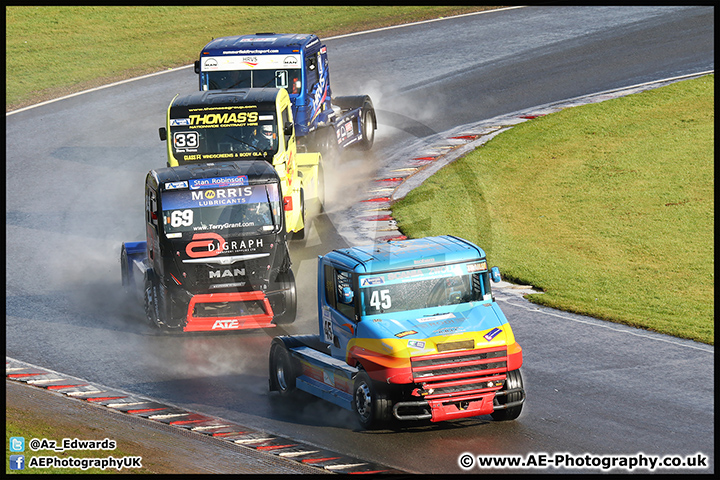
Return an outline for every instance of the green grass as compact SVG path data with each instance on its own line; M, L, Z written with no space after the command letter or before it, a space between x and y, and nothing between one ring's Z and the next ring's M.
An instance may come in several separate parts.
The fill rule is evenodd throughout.
M280 7L244 6L222 7L174 6L6 6L6 110L132 77L190 64L199 57L200 49L214 37L262 32L315 33L322 37L488 9L496 7L384 6L284 6Z
M571 108L515 126L436 174L392 207L401 231L411 237L451 233L474 241L486 250L491 264L500 266L505 279L541 288L545 293L528 296L529 300L539 304L707 343L714 344L714 75L707 76L604 102Z

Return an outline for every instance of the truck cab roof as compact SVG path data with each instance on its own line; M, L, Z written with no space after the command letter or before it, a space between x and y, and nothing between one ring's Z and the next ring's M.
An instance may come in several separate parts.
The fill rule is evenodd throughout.
M279 183L279 178L274 166L263 160L242 160L242 161L199 164L191 164L152 170L148 175L159 185L196 179L247 176L249 184Z
M274 105L277 97L282 94L283 90L275 88L247 88L243 89L232 89L222 90L200 91L189 94L175 97L170 107L210 106L243 105L251 103L268 103Z
M448 235L388 242L373 245L352 247L334 250L325 256L329 261L346 266L358 273L369 273L427 267L435 265L473 261L485 258L485 253L480 247L460 238Z
M230 36L215 38L202 49L201 56L220 56L226 54L236 55L238 54L271 53L279 54L296 53L300 50L306 50L313 47L320 47L320 39L314 34L257 33L249 35Z

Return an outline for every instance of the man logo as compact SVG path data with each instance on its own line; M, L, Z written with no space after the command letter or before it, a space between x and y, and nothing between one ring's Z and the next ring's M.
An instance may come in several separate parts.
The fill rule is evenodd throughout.
M245 269L239 269L235 268L235 269L218 270L209 272L209 278L221 278L230 277L241 276L245 275Z

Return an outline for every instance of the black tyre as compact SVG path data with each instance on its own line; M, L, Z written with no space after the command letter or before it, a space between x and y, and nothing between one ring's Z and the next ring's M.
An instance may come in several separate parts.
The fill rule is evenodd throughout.
M330 126L319 129L316 133L315 150L321 153L326 162L334 163L338 159L340 152L334 127Z
M524 398L523 382L521 374L519 369L507 372L507 378L504 386L501 392L510 390L519 389L518 391L509 393L506 395L497 396L494 400L494 405L505 405L519 401ZM499 421L515 420L521 413L524 404L519 405L494 411L491 415L494 420Z
M366 372L361 370L357 375L354 383L353 394L353 405L359 421L363 428L368 430L378 428L386 424L391 420L392 404L391 400L385 391L377 384L372 380Z
M324 170L322 165L318 165L318 195L316 200L317 210L318 213L324 213L325 193L325 189Z
M125 294L128 295L131 290L133 282L132 272L129 267L130 267L129 262L127 251L125 245L122 245L121 254L121 280L123 289Z
M151 270L148 270L145 276L143 294L143 300L144 308L147 320L150 325L157 328L161 327L161 320L159 317L159 310L156 303L155 290L153 279L154 276Z
M295 278L292 270L288 269L287 271L279 273L276 280L278 288L283 290L283 305L273 305L273 311L282 309L282 312L274 312L275 314L273 321L276 325L293 323L295 319L297 310L297 295Z
M371 102L366 100L363 105L361 112L362 132L362 139L357 146L362 150L369 150L372 148L374 141L376 125L376 121L375 112Z
M176 333L182 331L182 325L170 325L165 317L163 310L159 304L156 291L157 287L155 284L155 276L153 270L147 270L145 277L143 295L144 308L147 320L151 326L158 328L162 333Z
M276 390L283 396L290 396L296 387L296 380L298 373L296 368L288 351L282 343L274 342L271 348L270 355L270 363L271 389Z

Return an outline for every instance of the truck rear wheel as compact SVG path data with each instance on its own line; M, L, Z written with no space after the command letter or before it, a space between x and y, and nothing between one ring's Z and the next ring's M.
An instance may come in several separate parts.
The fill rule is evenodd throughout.
M375 112L371 102L366 100L363 105L361 112L362 132L362 138L358 145L361 150L369 150L372 148L374 141L376 122Z
M385 391L375 384L366 372L361 370L357 375L354 383L353 394L353 405L359 421L363 428L368 429L375 429L389 422L391 418L392 406L391 400Z
M279 392L281 396L288 396L296 389L296 383L297 373L290 355L285 346L280 343L273 343L270 354L270 366L271 382L273 382L275 389Z
M507 377L505 383L501 392L514 389L520 389L519 391L510 393L506 395L497 397L493 400L495 405L504 405L522 400L524 394L522 377L519 369L507 372ZM522 410L523 404L495 411L491 415L494 420L501 421L513 420L519 417Z

